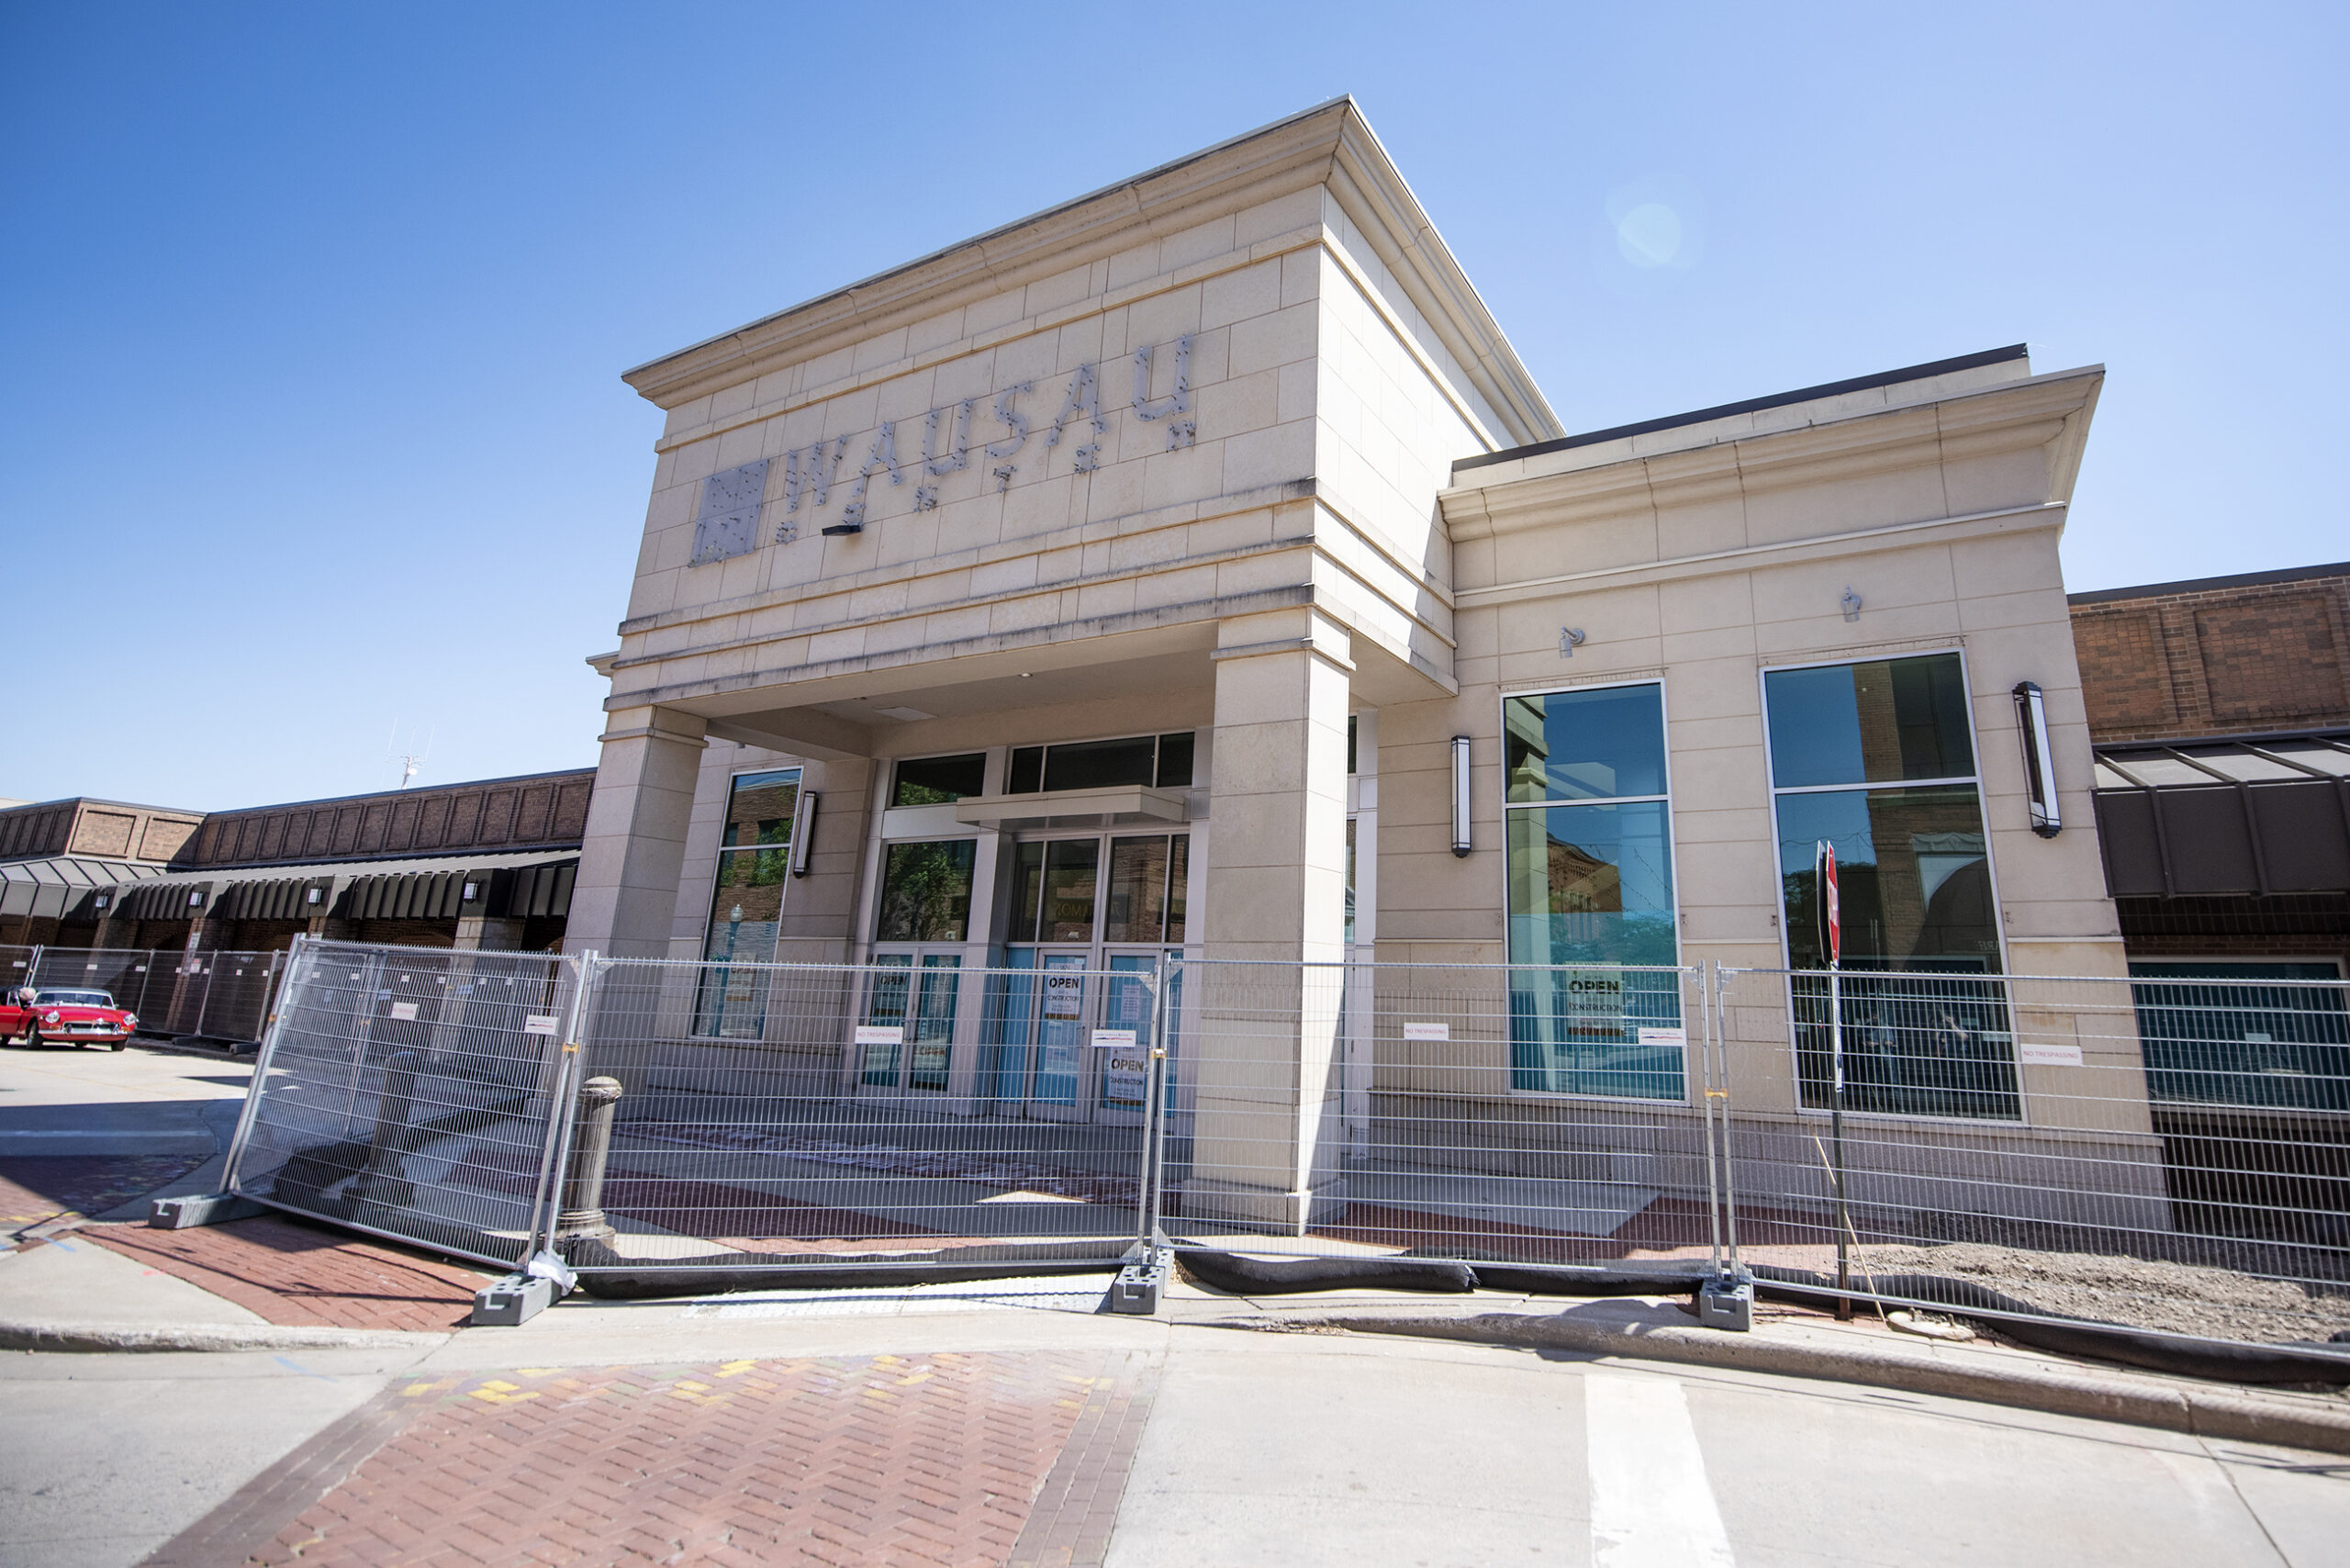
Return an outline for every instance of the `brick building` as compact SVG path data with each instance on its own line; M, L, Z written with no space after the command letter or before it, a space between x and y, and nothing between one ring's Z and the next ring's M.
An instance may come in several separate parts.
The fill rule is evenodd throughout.
M2212 960L2214 976L2244 972L2247 959L2296 964L2313 979L2350 970L2350 563L2072 595L2070 608L2097 766L2096 802L2109 885L2132 962Z
M2123 935L2156 1131L2183 1224L2241 1234L2266 1234L2292 1214L2350 1211L2350 1014L2340 981L2350 969L2350 563L2077 594L2069 599L2095 758L2094 801L2107 877Z
M76 799L0 809L0 944L77 948L267 951L285 948L297 934L419 946L543 949L561 946L594 772L575 770L206 813Z

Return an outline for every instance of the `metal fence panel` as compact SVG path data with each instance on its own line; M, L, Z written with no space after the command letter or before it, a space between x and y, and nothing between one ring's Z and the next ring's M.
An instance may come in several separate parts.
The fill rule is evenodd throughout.
M942 1249L987 1247L1056 1258L1122 1258L1143 1235L1150 1062L1159 967L979 969L929 957L855 966L707 964L626 959L599 962L585 1033L584 1076L611 1080L619 1092L598 1215L567 1215L568 1255L584 1270L665 1265L755 1266L821 1255L852 1255L877 1267Z
M1842 1273L1853 1289L1964 1306L1980 1293L1936 1286L1938 1278L1991 1290L2048 1314L2220 1338L2320 1341L2350 1326L2350 1018L2343 983L1845 972L1831 989L1823 974L1722 970L1720 1015L1734 1092L1729 1115L1735 1225L1745 1261Z
M285 1209L496 1264L516 1266L529 1255L532 1225L548 1184L552 1126L581 966L552 955L378 946L303 940L291 952L276 1016L263 1047L229 1166L229 1191Z
M31 983L43 986L91 988L109 992L118 1005L137 1013L135 999L140 977L137 971L149 957L144 952L124 949L68 949L46 947L30 971Z
M1169 1236L1203 1244L1300 1254L1396 1253L1468 1260L1572 1263L1639 1257L1706 1266L1715 1237L1706 1103L1707 991L1700 970L1597 965L1571 968L1189 962L1182 967L1177 1092L1171 1103L1162 1221Z
M211 955L211 973L194 1033L207 1039L255 1043L263 1037L276 979L285 957L282 952L224 952Z

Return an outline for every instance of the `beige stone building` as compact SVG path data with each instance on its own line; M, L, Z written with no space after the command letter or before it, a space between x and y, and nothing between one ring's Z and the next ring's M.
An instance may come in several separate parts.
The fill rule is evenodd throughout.
M1588 435L1569 437L1351 101L1337 101L665 357L626 376L667 418L621 644L590 661L612 684L567 945L632 958L892 963L920 976L906 1050L866 1070L958 1109L1112 1121L1134 1110L1112 1058L1056 1044L1056 1026L1115 1012L1114 983L1055 1006L1052 975L1147 969L1156 958L1516 966L1477 1092L1505 1103L1689 1102L1677 992L1592 999L1578 978L1608 965L1806 964L1811 845L1827 837L1844 857L1847 960L1973 974L2122 974L2088 801L2090 755L2056 546L2102 376L2096 367L2037 373L2017 348ZM1198 1143L1186 1204L1290 1225L1338 1194L1319 1132L1332 1114L1337 1002L1292 979L1293 1024L1246 1070L1203 1058L1185 1081ZM2012 1062L1930 1085L1884 1085L1885 1113L2024 1121ZM690 1032L748 1042L784 1029L752 975L702 986ZM990 1015L957 977L990 966L1046 976L1042 1007ZM2053 785L2031 800L2017 687L2039 689Z

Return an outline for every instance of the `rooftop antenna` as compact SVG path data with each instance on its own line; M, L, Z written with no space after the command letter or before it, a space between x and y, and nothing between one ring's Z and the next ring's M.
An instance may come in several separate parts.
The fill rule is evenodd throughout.
M396 720L387 741L387 756L400 762L401 775L397 790L404 790L410 781L419 775L422 764L428 759L432 737L429 735L425 748L419 752L408 753L398 750L397 723ZM413 744L412 730L409 743Z

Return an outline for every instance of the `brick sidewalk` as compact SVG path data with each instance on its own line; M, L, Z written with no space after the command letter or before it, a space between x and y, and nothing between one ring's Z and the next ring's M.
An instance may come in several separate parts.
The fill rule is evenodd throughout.
M126 1224L89 1226L76 1235L252 1310L269 1323L289 1326L328 1326L368 1329L437 1330L462 1325L471 1310L473 1294L493 1274L292 1219L266 1216L174 1232Z
M185 1156L51 1156L0 1159L0 1232L13 1232L69 1213L101 1214L163 1186L203 1163L202 1159Z
M744 1361L683 1368L527 1369L403 1383L286 1458L148 1560L147 1568L235 1562L320 1568L408 1564L940 1564L959 1568L1100 1563L1148 1405L1156 1366L1141 1352L1069 1351Z

